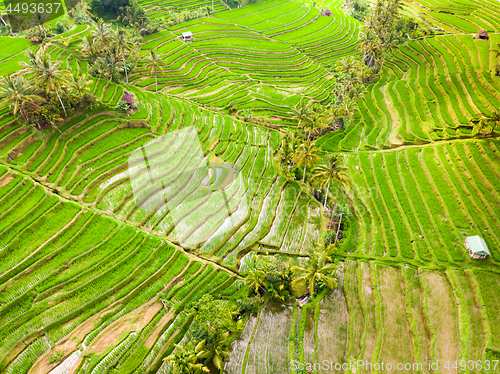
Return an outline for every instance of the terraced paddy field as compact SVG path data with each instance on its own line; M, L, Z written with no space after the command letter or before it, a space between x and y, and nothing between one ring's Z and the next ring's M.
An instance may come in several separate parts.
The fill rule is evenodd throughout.
M440 140L473 137L478 133L471 120L480 118L481 113L490 113L500 106L500 77L494 75L496 60L493 53L496 43L500 42L500 34L493 34L489 41L473 39L471 35L446 35L409 42L394 52L383 75L376 83L369 85L368 91L359 102L359 107L356 114L356 121L341 134L330 134L320 141L325 149L333 151L388 148L405 144L428 143Z
M491 32L498 32L500 25L498 17L500 13L497 2L493 1L480 2L478 1L454 1L404 1L406 13L425 20L443 29L448 32L457 33L476 33L481 29Z
M271 0L229 11L220 1L213 16L184 23L147 37L140 49L142 56L152 49L164 55L165 67L158 77L161 94L154 95L155 81L139 61L128 86L92 77L91 91L104 104L61 123L59 128L40 131L25 126L6 109L0 113L0 372L9 374L170 373L171 369L162 359L179 350L174 344L189 342L193 319L187 308L206 294L230 303L247 295L242 264L254 254L280 254L296 263L305 261L327 227L321 206L304 185L279 175L274 156L281 143L280 128L296 126L290 115L304 103L331 101L336 62L342 57L356 55L360 23L342 12L340 0L313 5L311 1ZM241 335L234 340L224 370L228 373L301 373L295 364L308 362L412 364L404 373L498 373L494 360L500 360L499 246L500 188L500 143L496 136L479 136L471 121L500 107L500 79L494 75L494 47L499 40L496 3L459 1L442 3L407 2L404 9L416 15L425 10L426 18L449 33L411 41L395 49L387 60L383 75L367 86L352 124L317 141L325 151L343 154L351 183L340 194L353 213L339 247L339 287L332 292L322 292L305 304L267 302L258 312L244 317ZM175 201L198 190L195 172L165 195L152 186L144 200L137 201L133 187L145 180L137 150L148 152L159 149L167 166L191 162L202 168L205 163L233 164L237 179L223 194L202 194L184 204ZM89 26L81 24L61 36L69 38L67 47L55 41L48 49L50 58L86 72L90 68L78 50L80 41L91 33ZM30 43L24 38L0 38L0 75L16 72ZM472 234L483 236L492 254L485 260L471 260L463 241ZM208 6L206 1L180 2L143 2L152 17L161 17L164 8L190 9ZM270 117L273 126L261 126L239 120L222 109L231 105ZM134 94L139 109L126 114L115 109L125 90ZM452 367L456 361L490 363L491 369ZM490 31L489 42L472 38L479 27ZM342 371L347 374L373 373L366 365ZM193 31L193 42L180 41L180 33ZM333 17L320 16L320 6L332 9ZM333 366L312 372L342 373Z
M210 0L190 0L186 1L182 0L142 0L139 2L143 7L151 18L163 18L165 14L165 10L172 9L180 12L198 9L203 9L205 12L208 7L212 11L216 12L230 9L224 0L214 0L213 2Z
M323 5L332 8L333 17L323 17L312 3L299 0L273 0L240 9L218 13L211 17L195 20L172 27L168 31L150 36L142 48L144 53L152 49L163 54L168 62L158 77L159 88L165 93L183 96L207 107L226 108L231 104L238 109L250 109L260 115L290 118L292 109L309 102L325 102L331 99L333 83L332 67L339 58L355 53L358 24L356 20L343 14L340 1L328 2ZM136 86L149 90L155 90L155 79L139 68L131 77ZM180 41L180 33L190 31L194 34L194 41L187 43Z
M411 363L410 369L400 371L406 373L431 373L429 363L441 362L439 373L454 373L463 372L451 369L455 360L491 360L498 356L498 338L492 329L498 322L496 301L485 302L489 294L482 294L494 284L498 284L498 273L478 270L448 270L444 272L405 265L390 266L377 262L347 260L344 269L344 280L339 289L301 308L278 308L270 305L249 321L239 340L234 343L232 356L226 367L228 373L246 373L275 372L287 366L294 372L300 362L318 362L315 372L337 373L343 371L334 364L350 363L357 369L356 373L369 373L373 372L366 363L385 363L396 368L399 363ZM449 370L444 367L447 361L451 362ZM479 370L470 370L474 373L488 372ZM358 360L364 363L358 366Z

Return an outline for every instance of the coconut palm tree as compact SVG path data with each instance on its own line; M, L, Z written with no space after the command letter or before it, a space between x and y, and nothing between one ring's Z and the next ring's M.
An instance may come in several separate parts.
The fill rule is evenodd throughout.
M108 81L112 81L114 76L118 73L121 64L120 63L115 61L113 57L109 54L106 54L102 57L97 58L96 63L95 65L102 74L110 80Z
M342 116L346 117L346 122L348 123L356 108L356 102L353 100L355 99L347 98L339 105L339 110L342 115Z
M98 41L96 37L90 36L84 36L81 45L80 43L80 48L83 54L90 57L93 64L95 61L95 59L98 54L100 50L100 46Z
M312 113L310 117L310 119L307 123L307 126L304 127L308 129L308 139L309 141L312 133L312 132L316 132L318 130L327 126L327 114L325 110L320 106L319 105L315 105L312 109Z
M110 43L116 53L116 57L121 58L123 63L123 68L125 72L126 80L127 85L128 83L128 75L125 57L126 55L131 53L135 49L136 45L135 43L136 41L132 39L126 31L121 29L114 33L111 39Z
M82 99L83 95L83 92L89 90L89 86L92 84L92 80L88 79L88 76L84 74L81 74L77 71L71 70L71 74L69 75L67 80L66 87L70 89L70 91L77 92Z
M332 263L326 263L326 257L317 252L315 252L310 258L306 266L306 267L293 266L291 270L297 277L292 282L292 286L293 286L300 282L305 282L311 296L314 296L316 285L318 281L322 281L328 288L332 289L337 286L337 281L333 273L337 270L337 266Z
M320 159L319 154L320 150L316 147L314 142L308 140L301 144L298 148L293 158L299 167L302 165L304 165L302 182L306 181L305 180L306 169L308 166L311 167Z
M109 44L112 32L109 25L105 23L101 18L97 23L93 22L93 28L90 35L96 39L100 48L105 50L109 53Z
M363 52L363 56L362 60L370 67L373 66L373 62L375 58L377 53L376 46L376 36L372 31L367 28L363 28L361 32L360 30L359 37L360 43L357 47Z
M210 348L206 348L206 355L207 360L212 362L216 369L222 370L224 365L224 361L229 357L231 352L229 348L229 334L230 333L226 332L222 334L218 334Z
M492 113L493 114L487 115L483 114L482 118L480 119L479 124L480 128L483 128L487 126L491 126L491 130L488 134L493 134L496 128L496 127L500 125L500 109L496 110Z
M245 283L248 285L249 289L254 290L255 294L260 295L259 291L264 289L265 283L265 274L260 270L251 270L245 278Z
M90 6L89 6L87 1L85 0L79 0L74 6L75 13L76 12L80 12L81 14L85 14L89 17L93 17L93 15L90 11Z
M337 64L336 70L340 71L346 74L348 74L354 71L359 66L359 62L352 56L347 56L349 57L344 57L339 60Z
M323 206L326 208L329 191L332 184L336 183L344 185L348 182L348 178L346 174L347 167L344 165L342 165L342 155L334 155L332 156L328 155L326 162L317 166L313 170L313 174L312 180L318 183L318 184L321 189L326 186L326 192Z
M163 360L173 365L173 374L191 374L208 373L209 369L201 363L197 363L199 359L203 358L205 354L205 339L194 347L192 342L188 344L184 347L175 343L175 352Z
M37 105L35 103L43 101L43 98L37 95L36 92L35 87L30 84L21 76L10 75L1 78L0 81L0 103L0 108L11 107L15 116L19 110L24 120L28 121L27 115L25 109L25 104Z
M360 96L367 92L366 87L363 85L355 85L354 88L353 86L349 92L349 96L355 100L356 102Z
M385 63L387 54L394 49L396 49L400 41L396 33L392 32L383 40L382 45L382 50L383 50L380 68L380 70L382 70Z
M32 52L28 52L26 55L29 61L19 63L25 68L20 71L25 74L32 75L35 83L44 89L48 96L53 91L55 91L64 112L67 115L65 108L59 93L60 88L67 83L66 77L69 71L61 69L61 63L58 61L51 61L43 49L39 49L34 56Z
M144 58L147 61L144 65L147 70L148 68L148 74L153 74L154 72L155 80L156 93L158 93L158 87L157 72L160 71L164 75L164 71L161 65L165 56L162 54L157 54L154 49L150 49Z
M279 148L275 157L281 169L287 172L289 171L290 167L293 162L294 150L292 141L287 134L283 139L281 147Z
M297 121L299 128L304 122L308 122L312 113L310 106L306 104L298 109L294 108L293 109L293 114L294 112L292 119Z

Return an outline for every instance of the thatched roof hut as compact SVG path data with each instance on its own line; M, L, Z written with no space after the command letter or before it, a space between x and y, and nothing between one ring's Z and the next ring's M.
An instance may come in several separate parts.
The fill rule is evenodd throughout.
M125 90L124 91L124 95L121 100L127 104L128 104L129 108L132 109L134 105L134 95Z
M489 36L487 32L488 31L482 30L481 29L478 33L478 39L485 40L489 40Z
M323 15L326 16L331 17L332 15L332 11L329 9L324 9L323 11Z

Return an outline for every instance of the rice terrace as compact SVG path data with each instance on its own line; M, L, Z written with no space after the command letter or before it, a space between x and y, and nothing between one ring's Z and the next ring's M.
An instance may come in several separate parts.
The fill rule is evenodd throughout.
M245 374L375 373L456 374L500 373L500 1L492 0L68 0L4 0L0 6L0 374L187 374L210 373Z

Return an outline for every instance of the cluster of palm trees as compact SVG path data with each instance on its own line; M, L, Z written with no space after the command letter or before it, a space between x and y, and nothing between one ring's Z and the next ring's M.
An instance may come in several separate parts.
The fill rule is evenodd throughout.
M211 364L219 371L223 370L224 361L230 355L229 342L230 335L227 331L216 336L212 344L207 345L205 339L197 343L192 341L184 346L175 343L175 351L163 360L172 365L173 374L193 374L210 373L209 365Z
M292 291L291 287L292 283L292 273L290 269L290 265L283 262L276 256L258 256L248 265L247 274L245 281L251 294L257 296L261 302L264 295L268 295L272 299L284 301L291 295Z
M400 12L402 5L401 0L378 0L373 6L370 13L364 20L365 23L361 29L359 37L360 41L359 47L363 53L363 61L376 72L380 71L384 65L386 57L389 51L395 48L400 42L400 36L396 27L398 22L401 17Z
M129 31L121 28L113 31L110 25L100 20L94 24L90 35L84 37L80 45L80 49L83 55L90 59L90 63L93 67L89 70L96 75L101 76L110 80L118 81L120 70L124 73L126 82L128 85L128 74L131 69L126 60L133 61L137 57L139 49L138 37L134 35Z
M26 62L20 62L23 69L11 75L0 78L0 107L10 107L15 115L19 112L25 121L33 123L40 129L43 123L54 125L60 118L59 114L51 107L49 111L45 106L50 104L55 94L65 117L68 113L64 101L73 108L79 105L89 87L92 82L78 70L72 70L62 69L60 61L52 61L46 51L47 45L35 52L31 50L26 52Z
M262 301L262 297L266 295L275 300L285 301L293 292L306 293L313 297L317 290L325 288L332 289L337 286L337 282L336 275L337 267L333 262L333 255L336 249L334 245L326 246L318 243L315 248L311 253L307 262L304 266L291 266L288 264L276 261L276 257L260 256L249 268L245 281L251 295L257 295ZM278 268L267 265L272 262L281 264Z
M307 171L310 170L310 186L318 188L325 191L324 201L323 206L327 206L330 190L334 185L345 186L349 181L346 173L347 169L343 163L343 159L341 155L336 155L326 154L322 157L323 153L315 144L312 140L302 136L294 134L288 134L283 137L281 146L277 152L276 159L282 172L289 177L295 177L296 171L302 173L302 182L306 182Z

